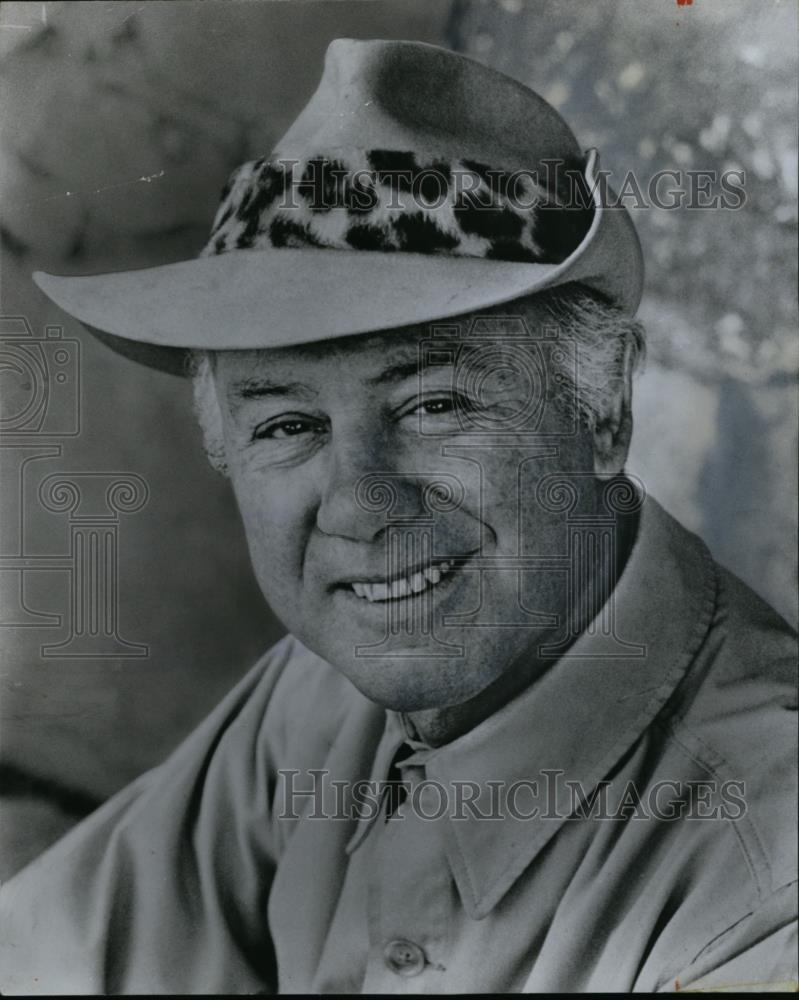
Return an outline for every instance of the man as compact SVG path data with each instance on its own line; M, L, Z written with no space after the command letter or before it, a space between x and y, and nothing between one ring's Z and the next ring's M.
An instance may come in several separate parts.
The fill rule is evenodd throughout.
M566 124L537 94L469 60L418 43L335 41L318 91L267 160L246 164L230 179L202 259L124 274L36 280L51 297L115 348L138 360L192 376L209 458L232 482L263 594L289 630L169 760L116 796L4 888L3 989L5 993L640 991L789 982L794 976L792 936L795 901L790 713L795 640L787 626L623 472L631 434L631 379L644 345L634 314L643 284L640 250L627 214L613 207L593 150L584 157Z

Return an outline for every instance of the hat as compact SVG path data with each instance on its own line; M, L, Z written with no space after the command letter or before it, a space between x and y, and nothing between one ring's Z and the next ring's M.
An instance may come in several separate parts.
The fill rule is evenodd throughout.
M632 315L640 299L644 269L637 235L624 206L609 207L610 195L594 149L583 155L568 125L542 97L505 75L445 49L417 42L337 39L328 48L321 82L312 98L268 157L241 165L226 184L208 243L197 258L156 267L88 276L58 276L36 271L34 281L51 299L116 350L146 364L181 373L186 349L248 349L287 346L447 318L494 306L540 290L579 280Z

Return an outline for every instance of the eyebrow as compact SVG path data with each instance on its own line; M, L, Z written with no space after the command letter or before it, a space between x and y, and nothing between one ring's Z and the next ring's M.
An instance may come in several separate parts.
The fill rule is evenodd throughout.
M306 384L299 382L275 382L261 376L244 379L233 383L230 389L231 395L240 400L247 400L271 397L301 396L312 397L317 395L316 391Z
M302 382L284 382L274 381L265 376L252 376L233 383L230 388L230 395L237 400L254 400L266 398L295 397L311 398L317 396L319 392ZM392 365L366 380L369 385L381 385L398 382L408 378L418 376L427 369L443 367L440 362L432 360L420 360L418 356L410 360Z
M419 376L430 368L453 367L452 361L442 362L430 359L421 360L417 357L411 360L390 366L382 371L377 375L367 380L371 384L383 384L401 381L410 377Z

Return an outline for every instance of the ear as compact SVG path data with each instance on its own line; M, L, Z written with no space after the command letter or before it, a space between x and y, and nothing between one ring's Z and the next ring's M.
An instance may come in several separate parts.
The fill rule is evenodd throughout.
M629 338L625 346L622 367L621 383L618 390L610 402L606 412L598 416L593 428L594 470L598 476L619 475L624 469L631 441L633 425L632 405L633 346Z
M227 477L228 471L224 434L224 421L218 394L215 375L213 369L213 357L211 352L205 352L199 359L193 378L194 410L202 432L205 452L211 466L218 472Z

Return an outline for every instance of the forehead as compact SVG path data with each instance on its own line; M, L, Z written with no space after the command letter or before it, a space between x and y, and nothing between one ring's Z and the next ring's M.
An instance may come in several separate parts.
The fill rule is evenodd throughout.
M430 330L426 325L339 338L289 347L255 350L219 351L214 353L214 371L223 384L231 386L248 377L268 373L273 377L291 376L316 377L323 379L345 365L349 373L367 379L381 368L401 361L411 361L419 355L419 346Z
M432 357L442 357L434 349L442 337L442 329L449 348L453 345L466 348L471 359L474 347L481 354L482 339L466 335L475 317L467 316L439 324L428 323L278 348L213 352L213 367L219 383L233 395L253 381L268 376L270 382L320 382L344 375L347 381L386 382L422 373ZM490 356L495 364L499 355L514 353L514 344L495 339L497 331L507 327L514 330L518 346L518 316L504 315L489 316L495 335L491 340ZM527 329L533 333L530 311L524 317Z

